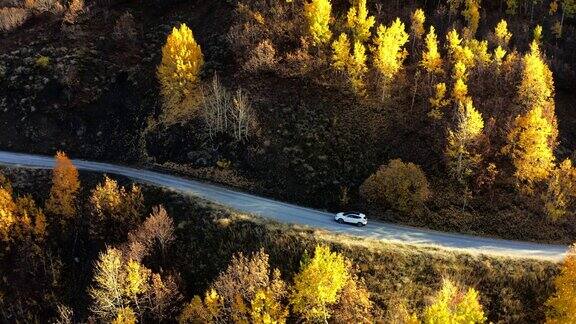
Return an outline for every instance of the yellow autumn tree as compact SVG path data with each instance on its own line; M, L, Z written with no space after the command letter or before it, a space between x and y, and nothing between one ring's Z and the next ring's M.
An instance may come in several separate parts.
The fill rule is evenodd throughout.
M408 34L406 33L404 24L403 24L398 17L389 27L381 25L377 28L377 35L374 40L375 45L373 56L374 65L381 79L381 85L384 98L386 95L388 85L400 70L405 59L408 53L403 47L408 42Z
M501 46L497 46L494 50L493 57L494 57L494 61L498 67L499 65L500 67L507 52L507 51L502 48Z
M57 152L55 159L55 166L52 173L52 185L49 198L46 203L46 210L55 215L59 215L67 219L73 217L76 213L76 201L78 192L80 188L79 174L78 171L71 161L64 152Z
M541 25L537 25L534 29L533 34L533 40L537 43L535 44L540 44L540 43L542 39L542 32L543 30Z
M530 189L533 182L545 180L554 166L554 157L552 148L549 143L553 133L553 127L543 115L541 107L537 106L524 115L517 117L515 121L512 129L508 135L508 144L503 148L503 152L511 157L516 170L514 176L521 182L525 182L528 186L524 189Z
M494 33L496 40L496 44L502 48L508 48L508 45L510 40L512 36L512 32L509 32L508 27L506 20L502 19L496 26L494 32Z
M350 276L349 271L349 262L341 254L331 251L329 247L325 246L317 246L315 249L314 257L303 264L299 273L297 273L294 279L294 286L293 291L290 297L290 303L294 312L307 321L317 321L322 320L326 322L329 317L330 319L329 307L338 301L338 297Z
M189 323L194 324L209 324L216 323L220 318L220 313L223 306L223 302L222 299L214 289L212 289L205 293L204 301L198 296L194 296L191 302L186 305L183 310L178 319L179 324L185 324Z
M347 35L345 33L341 33L338 38L333 42L332 47L333 51L332 60L332 67L338 71L346 73L347 69L350 64L351 56L350 52L351 48L350 42Z
M142 212L143 206L143 196L140 187L133 185L130 190L118 185L117 181L105 176L103 183L97 185L92 191L89 199L92 209L92 214L90 218L90 233L95 236L100 236L112 239L118 239L125 236L130 229L137 224Z
M425 31L424 25L425 21L425 14L423 10L419 8L414 11L411 16L411 32L413 39L413 44L412 49L414 49L414 45L416 41L417 40L421 40L423 35Z
M427 324L460 323L474 324L477 323L484 323L486 320L482 305L480 304L478 292L473 288L463 289L448 279L444 279L442 286L439 292L434 296L432 304L426 307L424 311L423 322Z
M484 124L481 114L474 107L471 99L467 99L465 103L459 103L458 111L456 121L456 126L448 132L448 139L445 154L448 161L448 167L452 176L461 183L465 183L466 179L474 173L481 160L480 154L475 153L473 148L482 132Z
M329 25L330 25L332 5L330 0L313 0L310 2L304 2L304 13L307 19L309 32L312 38L312 43L317 46L323 45L329 42L332 36Z
M534 107L541 107L545 116L551 124L556 125L555 111L553 95L554 95L554 85L552 73L542 58L538 43L534 40L531 44L530 51L523 57L523 67L521 83L518 89L518 100L521 106L525 107L525 111Z
M12 195L12 191L3 187L0 187L0 240L5 241L9 240L12 226L16 223L16 205L13 199Z
M426 46L426 50L423 52L421 64L429 74L442 74L443 72L442 66L443 62L438 48L438 42L437 37L434 26L430 26L430 28L425 40Z
M459 61L453 66L453 73L452 77L454 81L453 89L452 92L452 96L456 105L466 103L470 99L468 96L468 88L466 82L467 76L466 65Z
M551 171L550 176L547 182L547 189L543 194L543 200L545 205L545 209L548 216L555 220L564 217L569 214L573 213L571 207L576 197L576 168L573 167L570 159L565 159L562 163Z
M563 262L560 274L554 279L555 292L548 300L546 304L549 308L546 318L546 324L563 324L576 323L576 245L572 245L567 253Z
M180 118L186 117L197 105L199 90L200 75L204 62L203 54L200 47L195 40L192 32L186 24L181 24L179 28L173 28L171 33L167 38L166 44L162 47L162 60L157 69L157 76L160 82L164 108L164 121L169 122L173 122Z
M133 324L137 323L136 315L135 314L133 310L129 307L124 307L119 310L116 317L111 323L114 324Z
M447 88L445 83L439 83L435 85L435 96L428 99L432 107L431 111L428 114L428 116L434 119L438 120L442 118L444 113L443 112L444 108L450 103L450 100L446 98L446 92Z
M373 26L375 24L375 20L374 16L368 16L368 10L366 4L366 0L353 0L352 5L347 14L347 27L351 30L354 40L362 43L368 40L371 34L370 30Z
M556 144L557 131L555 110L553 97L554 89L552 74L548 67L541 57L538 43L533 40L530 52L524 56L523 61L522 81L518 89L518 102L525 112L522 116L517 117L513 127L508 136L508 143L503 149L504 153L509 154L516 169L515 176L521 183L525 183L529 193L532 183L545 180L554 166L554 156L553 151Z
M333 52L332 59L332 67L346 76L347 80L354 91L358 94L364 94L364 76L368 69L366 65L367 60L365 47L361 42L357 41L354 43L354 47L351 54L351 46L348 37L345 33L342 33L332 45Z
M92 312L103 319L113 319L125 305L124 290L124 274L122 270L122 257L120 251L116 249L109 249L105 252L101 253L95 266L94 279L94 285L89 289L89 293L94 302L91 308Z
M366 65L367 58L366 54L366 50L364 45L357 40L354 45L354 48L352 57L351 62L348 68L348 75L350 79L353 90L358 94L363 95L365 87L364 77L368 69Z
M144 294L149 290L150 286L149 282L151 274L150 270L143 266L137 261L129 260L124 267L125 274L124 291L124 296L133 302L137 309L141 309L140 301Z
M448 55L451 61L455 63L459 61L464 64L468 68L474 67L474 54L470 48L464 44L458 33L455 29L451 29L448 33L446 37L446 46L448 50Z
M462 13L468 25L464 29L463 35L467 39L472 39L475 37L477 30L479 26L480 16L480 7L479 0L465 0L465 9Z
M466 41L466 47L471 51L474 63L474 66L482 67L489 63L492 59L491 55L488 51L488 42L484 40L480 41L475 39L471 39Z
M113 248L109 248L101 253L95 265L93 283L89 289L89 294L93 301L90 310L102 320L112 320L122 313L124 308L129 307L136 310L141 316L144 308L143 306L147 297L145 294L148 290L150 286L151 271L136 261L130 260L125 260L120 250Z
M289 314L287 309L281 302L277 293L275 293L274 289L266 288L257 291L251 303L251 319L253 324L285 324Z

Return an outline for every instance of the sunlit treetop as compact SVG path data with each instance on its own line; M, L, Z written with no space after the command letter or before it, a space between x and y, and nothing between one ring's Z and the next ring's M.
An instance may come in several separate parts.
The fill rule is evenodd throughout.
M475 37L477 30L479 26L480 18L480 13L479 8L480 10L479 0L465 0L465 9L462 13L468 25L464 29L463 35L467 39L472 39Z
M329 26L331 18L331 14L332 6L330 0L311 0L311 2L306 2L304 5L304 13L307 19L309 31L314 45L322 45L328 43L332 36Z
M374 54L374 64L379 73L386 78L392 78L400 69L403 62L407 55L407 51L402 48L408 41L408 34L406 33L404 24L401 22L399 18L397 18L389 27L380 25L377 30L377 35L374 40L376 46Z
M347 26L352 32L354 39L361 42L364 42L368 40L370 36L370 29L374 26L375 22L374 16L368 16L368 10L366 4L366 0L353 0L352 6L349 10L347 16Z
M438 49L438 43L437 38L434 27L430 25L430 30L426 37L425 41L426 45L426 50L423 52L421 65L425 68L427 72L431 73L435 73L439 74L443 72L442 67L443 62L440 53Z
M421 39L425 31L424 26L425 18L425 14L423 10L421 9L417 9L412 13L411 20L411 31L413 36L417 39Z
M494 33L497 41L497 45L498 45L504 48L507 48L509 42L512 36L512 35L509 31L507 26L507 22L503 19L496 25Z

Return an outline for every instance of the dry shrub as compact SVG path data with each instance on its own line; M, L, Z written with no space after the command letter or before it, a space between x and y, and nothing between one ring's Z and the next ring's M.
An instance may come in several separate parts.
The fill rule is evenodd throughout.
M60 14L65 10L61 3L57 0L24 0L24 7L28 9L36 15L45 13Z
M164 281L160 275L154 273L151 277L151 281L150 288L147 292L147 298L150 302L149 310L152 314L159 322L163 322L173 318L177 309L176 304L177 306L182 298L179 289L174 277L170 276L166 277Z
M137 36L136 26L133 15L127 12L120 16L117 20L114 27L113 36L114 40L119 41L134 41Z
M76 21L79 15L84 12L84 0L71 0L71 1L64 15L63 20L65 23L72 24L76 23Z
M286 53L282 67L282 73L288 76L293 76L306 74L307 72L311 71L315 64L320 64L322 60L312 56L309 51L309 44L303 37L301 40L301 46L297 49L293 51Z
M256 117L248 97L246 93L239 88L233 96L226 88L224 88L221 84L217 76L214 76L211 86L206 88L204 92L203 117L207 125L207 129L211 137L217 133L225 133L239 141L247 138L254 133L257 127Z
M0 8L0 32L9 32L23 25L27 21L30 16L30 12L24 8Z
M156 244L158 246L162 256L164 256L167 248L170 243L174 241L174 227L172 218L169 217L165 209L161 206L153 207L153 210L149 217L135 230L128 234L128 252L127 254L135 260L140 260L151 253Z
M249 58L245 64L243 65L243 69L249 72L254 73L262 71L270 71L274 70L277 62L276 55L276 51L271 41L267 39L261 42L253 49Z
M426 176L419 166L412 163L404 163L399 158L391 161L385 166L381 166L378 171L370 176L362 185L360 189L360 195L370 203L377 204L385 204L394 208L402 212L409 212L419 210L430 195L429 185Z
M268 40L279 48L294 48L298 46L300 37L303 33L304 23L300 8L292 3L288 3L283 0L273 0L271 1L259 0L248 2L240 2L235 10L235 20L228 32L227 38L240 63L243 64L251 58L252 51L257 48L260 43Z

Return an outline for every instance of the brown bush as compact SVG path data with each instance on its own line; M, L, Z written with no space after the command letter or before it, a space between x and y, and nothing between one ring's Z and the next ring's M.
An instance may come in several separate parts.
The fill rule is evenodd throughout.
M36 15L45 13L60 14L65 10L61 3L57 0L24 0L24 7L28 9Z
M274 70L277 62L276 55L276 51L271 41L267 39L261 42L252 50L248 60L243 66L244 70L249 72L254 73L261 71L269 71Z
M65 13L63 19L63 21L69 24L75 24L77 19L80 14L84 12L84 0L71 0L70 4Z
M259 0L254 1L239 3L235 11L235 20L232 25L227 34L227 38L240 64L243 64L251 58L252 52L258 45L267 40L282 48L286 46L293 46L298 43L300 38L303 34L303 29L305 25L300 9L296 6L283 0L273 0L271 1Z
M27 21L30 16L30 12L24 8L0 8L0 32L9 32L23 25Z
M426 176L419 166L412 163L404 163L399 158L391 161L385 166L381 166L378 171L370 176L362 185L360 189L360 194L368 203L377 204L384 204L406 213L418 210L430 196L430 192L428 182Z

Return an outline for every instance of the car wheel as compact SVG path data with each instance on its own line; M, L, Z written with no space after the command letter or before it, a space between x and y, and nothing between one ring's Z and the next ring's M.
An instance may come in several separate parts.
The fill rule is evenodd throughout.
M364 226L364 224L360 222L356 224L358 225L356 226L360 227Z
M344 222L345 221L341 218L337 220L338 223L343 224Z

